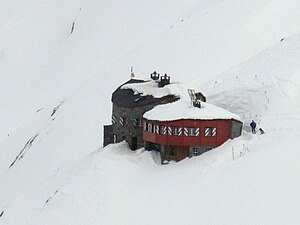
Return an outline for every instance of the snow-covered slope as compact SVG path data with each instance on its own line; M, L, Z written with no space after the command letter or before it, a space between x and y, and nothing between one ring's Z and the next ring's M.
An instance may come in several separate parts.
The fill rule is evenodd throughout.
M298 146L299 134L299 71L300 49L298 1L290 0L285 2L274 0L256 1L184 1L155 1L147 3L139 1L125 2L104 1L98 2L66 1L52 1L48 3L24 1L4 2L1 11L1 40L0 74L2 81L0 85L1 117L0 170L0 224L10 225L69 224L292 224L298 224L300 195L298 188L300 175ZM154 70L171 73L173 80L184 80L189 86L198 87L207 97L208 102L221 106L240 116L247 124L252 119L256 119L267 135L251 135L245 132L241 138L232 141L199 157L188 159L176 164L161 166L156 163L157 155L141 150L134 152L129 151L125 143L101 148L103 124L110 122L110 93L129 77L128 68L134 64L138 75L150 73ZM76 23L73 35L69 34L74 19ZM219 75L215 75L234 65L238 65Z
M299 34L291 38L287 38L278 44L260 53L248 61L238 66L231 69L199 88L209 96L208 101L229 109L233 112L243 117L246 122L250 122L253 118L262 122L262 126L268 126L270 129L281 130L282 126L276 123L281 116L285 116L283 127L297 127L294 121L298 118L300 94L299 83L300 79L298 75L299 70L298 61L300 57L298 50L300 46L299 42L300 36Z
M29 120L36 110L58 103L67 97L71 91L82 85L89 77L100 76L99 88L108 88L110 92L119 84L128 79L130 66L134 66L137 74L148 74L154 70L171 74L173 80L181 80L187 76L186 83L191 86L208 80L228 68L241 62L281 40L300 31L299 1L295 0L282 1L278 0L245 0L237 2L230 0L192 0L180 1L156 0L149 2L135 0L122 2L105 0L101 1L61 0L42 2L18 0L1 2L0 13L0 103L0 140ZM73 22L75 22L74 32L70 34ZM105 108L109 107L109 103L104 103Z
M296 68L296 58L300 56L297 52L299 36L297 36L259 54L249 61L217 77L217 84L213 81L206 86L206 92L215 95L208 95L208 99L238 113L247 120L257 115L267 134L262 136L255 136L244 133L243 136L199 157L166 166L161 166L155 163L156 155L140 150L136 153L129 151L125 143L109 146L104 149L99 149L88 155L81 143L97 144L101 140L83 140L81 136L88 137L86 133L96 128L91 127L87 128L83 124L92 124L88 116L81 123L78 119L83 110L78 110L78 115L71 113L71 109L78 109L76 105L84 99L88 101L89 94L98 95L92 92L95 81L86 86L81 93L61 105L51 118L52 109L47 111L45 118L51 124L40 129L38 136L22 158L2 175L1 196L2 202L7 202L1 207L6 211L0 219L0 224L151 224L287 224L297 224L300 195L298 190L300 173L298 147L299 107L289 100L298 97L295 76L284 76L285 72L294 75L294 70L283 68ZM77 131L78 137L72 136L72 129L80 129L79 124L85 128L82 133ZM293 89L271 77L276 77L291 83ZM77 166L72 167L69 161L73 162L77 160ZM63 127L69 127L69 133L64 132ZM235 97L240 100L230 105ZM91 112L91 107L87 107L86 113ZM281 55L285 53L285 59L281 60ZM66 156L68 151L75 154ZM231 74L244 74L237 77ZM281 72L271 74L272 70ZM67 118L72 116L71 123ZM56 121L57 125L50 125ZM56 119L52 122L52 117Z

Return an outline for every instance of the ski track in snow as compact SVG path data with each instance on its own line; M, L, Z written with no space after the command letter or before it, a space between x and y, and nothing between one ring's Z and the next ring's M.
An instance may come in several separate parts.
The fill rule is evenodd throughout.
M38 134L35 135L27 141L25 145L17 156L15 160L10 164L9 168L11 168L17 161L22 159L26 153L31 147L34 141L38 136Z

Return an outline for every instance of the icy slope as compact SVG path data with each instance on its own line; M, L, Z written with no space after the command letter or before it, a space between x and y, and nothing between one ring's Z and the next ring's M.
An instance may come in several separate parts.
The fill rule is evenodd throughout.
M296 75L299 70L299 36L294 36L264 51L240 65L222 74L204 86L203 91L208 94L208 100L225 107L244 117L246 122L257 117L260 126L268 133L261 136L244 133L242 137L229 142L201 156L166 166L161 166L155 163L156 155L144 151L131 152L124 143L97 150L90 154L98 146L101 139L97 134L99 115L102 105L95 100L101 96L96 80L90 80L81 91L65 101L51 118L53 108L39 111L43 126L34 142L23 158L9 169L2 168L0 192L0 206L4 213L0 220L0 224L10 225L69 224L184 224L298 224L300 195L298 188L300 175L299 134L298 128L300 124L299 106L293 103L299 98L299 79ZM9 149L17 154L19 149L9 148L10 142L2 144L1 149ZM14 159L12 153L9 161L1 158L1 165L5 164L7 168ZM20 133L18 139L27 132L30 139L35 132L24 129Z

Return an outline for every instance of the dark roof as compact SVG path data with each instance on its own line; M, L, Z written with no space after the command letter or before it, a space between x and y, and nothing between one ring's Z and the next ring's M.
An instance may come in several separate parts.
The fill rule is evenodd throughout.
M111 99L113 103L114 104L121 107L135 107L144 106L149 104L153 104L161 101L169 99L171 103L172 102L175 101L179 98L172 95L168 95L161 98L155 98L151 95L143 96L139 93L135 94L133 90L129 89L122 89L121 87L126 84L133 83L143 83L147 81L143 80L131 79L117 88L113 93L112 95L112 99Z

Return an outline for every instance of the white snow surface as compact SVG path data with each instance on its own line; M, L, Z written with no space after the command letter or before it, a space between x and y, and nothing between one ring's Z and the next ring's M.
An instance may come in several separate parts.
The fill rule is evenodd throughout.
M163 87L159 87L157 82L153 80L148 80L142 83L132 83L126 84L121 87L121 89L129 89L133 90L135 94L140 94L143 96L152 96L156 98L160 98L169 95L181 96L184 90L184 88L183 84L177 83L179 82L171 83Z
M181 83L175 82L170 84L163 87L159 87L157 82L153 80L149 80L142 83L131 83L123 85L120 89L130 89L134 91L134 94L141 94L142 96L146 96L150 95L156 98L160 98L169 95L173 95L177 96L181 99L176 102L157 106L152 109L144 114L144 118L151 120L167 121L185 119L204 119L208 120L219 119L231 119L242 120L239 116L232 113L222 108L213 105L208 103L201 102L201 109L192 106L188 99L187 88Z
M149 80L142 83L131 83L123 85L120 89L129 89L133 90L135 94L141 94L142 96L146 96L150 95L156 98L160 98L169 95L174 95L180 97L180 100L176 101L177 102L157 106L153 109L149 111L144 114L144 118L151 120L167 121L185 119L205 119L209 120L218 119L231 119L242 120L239 116L232 113L227 110L221 108L208 103L201 102L201 109L195 107L191 105L192 104L186 100L189 98L187 94L187 90L182 83L175 82L170 84L163 87L159 87L157 82L153 80Z
M0 225L81 225L107 224L112 225L185 224L190 225L207 224L230 225L234 224L269 225L285 224L298 225L300 220L300 153L300 103L300 2L296 0L245 0L237 2L232 0L140 1L91 1L71 0L35 1L1 1L0 14L0 204ZM237 114L246 125L242 136L200 156L163 166L158 164L159 158L157 154L140 149L135 152L130 151L126 143L120 143L102 148L102 125L107 124L111 115L111 92L130 76L128 70L133 65L137 74L148 74L155 70L161 73L167 72L176 81L184 81L188 87L195 87L205 94L208 102ZM265 135L253 135L248 132L248 125L253 118L266 131ZM72 22L76 21L74 32L70 34Z
M191 103L183 100L178 100L177 102L157 106L152 109L144 114L144 118L149 120L168 121L184 119L202 119L206 120L221 119L233 119L241 121L240 117L226 110L208 103L201 102L201 108L194 107Z

